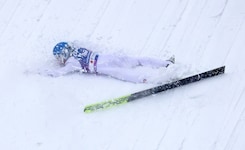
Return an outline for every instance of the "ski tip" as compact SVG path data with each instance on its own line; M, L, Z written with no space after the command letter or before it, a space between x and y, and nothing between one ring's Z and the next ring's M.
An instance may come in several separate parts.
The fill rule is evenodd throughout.
M223 66L222 67L224 71L222 72L225 72L225 68L226 66L225 65Z
M217 74L221 74L225 73L225 67L227 66L220 66L222 67L218 67L209 71L210 72L216 72Z
M84 111L84 113L91 113L98 110L100 109L95 107L100 104L91 104L93 105L89 105L85 106Z
M221 74L224 73L225 73L225 67L227 66L223 65L225 66L222 66L216 69L217 71L218 69Z
M94 112L86 108L84 108L84 113L89 113Z
M100 102L86 106L85 105L84 112L85 113L91 113L96 111L108 109L112 107L113 107L127 103L128 103L128 98L131 96L129 95L121 97L106 101L102 102Z

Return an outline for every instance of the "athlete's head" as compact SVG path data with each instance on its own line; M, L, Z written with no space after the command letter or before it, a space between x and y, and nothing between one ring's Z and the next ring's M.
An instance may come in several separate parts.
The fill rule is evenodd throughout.
M72 51L72 47L66 42L61 42L57 44L56 45L53 49L53 54L56 58L57 59L62 63L65 63L66 61L70 56Z

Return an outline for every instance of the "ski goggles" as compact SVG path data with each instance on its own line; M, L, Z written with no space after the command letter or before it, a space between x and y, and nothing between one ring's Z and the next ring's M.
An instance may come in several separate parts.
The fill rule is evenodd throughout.
M69 49L65 48L63 48L60 53L56 54L55 57L55 58L61 62L63 65L65 63L70 56L70 54Z

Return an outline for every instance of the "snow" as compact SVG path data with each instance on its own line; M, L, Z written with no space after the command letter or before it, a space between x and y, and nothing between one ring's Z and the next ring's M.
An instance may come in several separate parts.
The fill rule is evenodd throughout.
M135 150L139 149L154 150L241 150L245 149L245 69L243 61L245 54L245 0L202 0L198 1L192 0L123 0L72 0L68 1L48 0L0 0L0 62L0 149L13 150L33 150L37 149L48 150ZM140 56L149 56L161 58L167 58L173 54L176 56L177 66L170 71L166 71L165 76L179 77L214 68L226 64L226 74L218 77L145 98L116 108L90 114L86 114L82 111L85 105L125 95L154 86L156 84L136 84L124 82L102 76L75 74L57 78L46 77L36 74L40 69L57 67L56 62L52 54L52 48L57 42L79 40L84 46L94 50L109 53L121 53Z

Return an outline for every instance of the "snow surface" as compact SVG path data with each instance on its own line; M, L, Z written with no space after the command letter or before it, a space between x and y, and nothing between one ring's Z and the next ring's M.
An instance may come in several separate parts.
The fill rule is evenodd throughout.
M245 49L245 0L116 0L71 0L67 1L53 0L0 0L0 73L0 150L125 150L245 150L245 69L244 65ZM90 114L82 113L85 105L121 96L154 86L154 84L136 84L124 82L109 78L92 75L77 74L56 78L41 76L36 73L39 69L47 67L55 67L55 61L52 55L52 48L58 41L72 41L74 40L82 41L85 47L103 52L116 53L124 53L132 55L147 56L166 58L175 54L179 68L171 75L191 74L223 65L226 65L226 74L218 77L145 98L120 107Z

